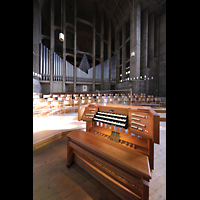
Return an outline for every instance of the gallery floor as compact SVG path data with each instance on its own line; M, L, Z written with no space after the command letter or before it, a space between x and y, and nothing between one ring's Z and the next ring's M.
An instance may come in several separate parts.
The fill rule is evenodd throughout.
M47 138L57 137L57 138L37 149L37 147L33 152L33 200L40 200L48 199L55 200L61 200L65 199L72 200L76 199L85 200L108 200L119 199L116 195L80 167L74 162L73 167L69 168L66 167L66 157L67 153L66 142L66 137L59 133L66 133L72 130L77 129L85 130L85 122L79 121L77 119L77 113L65 113L67 114L38 118L33 118L33 145L41 142ZM162 200L166 199L166 122L160 121L160 145L154 144L154 169L152 172L152 179L150 183L149 200L159 199ZM60 138L56 136L60 134Z

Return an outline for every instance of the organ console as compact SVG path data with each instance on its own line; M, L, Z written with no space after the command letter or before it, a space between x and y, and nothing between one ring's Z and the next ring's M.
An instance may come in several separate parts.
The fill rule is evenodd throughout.
M72 152L75 154L74 161L81 165L85 170L92 173L95 178L96 178L114 192L117 187L119 187L118 196L123 199L148 199L149 195L149 190L148 183L151 178L151 174L150 170L154 169L154 143L159 144L159 115L150 107L142 106L120 105L95 103L79 106L78 112L78 120L86 121L86 131L81 131L76 130L68 134L68 150L67 167L71 165L73 159ZM108 180L112 182L108 187ZM146 168L146 174L143 173ZM111 181L112 177L115 181ZM131 181L129 176L132 176Z
M78 113L78 117L79 121L81 120L86 121L86 131L93 133L97 132L98 133L103 134L105 138L109 138L112 130L116 130L116 131L120 132L119 143L122 144L133 147L134 146L137 151L146 155L149 157L150 167L152 169L154 168L153 163L153 156L154 148L153 144L155 143L159 144L159 116L151 107L141 106L120 105L108 104L91 104L85 105L79 107Z

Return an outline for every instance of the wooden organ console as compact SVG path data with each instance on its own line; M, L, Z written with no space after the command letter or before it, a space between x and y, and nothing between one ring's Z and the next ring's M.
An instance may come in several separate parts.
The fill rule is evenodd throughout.
M70 167L73 161L75 162L83 168L122 199L149 199L149 182L151 178L151 170L154 169L154 143L159 144L159 115L150 107L125 105L105 104L98 104L91 104L79 106L78 113L78 120L86 121L86 131L74 130L67 135L67 166Z

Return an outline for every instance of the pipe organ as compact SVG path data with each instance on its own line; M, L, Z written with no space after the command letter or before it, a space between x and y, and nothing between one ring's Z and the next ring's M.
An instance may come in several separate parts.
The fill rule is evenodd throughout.
M50 80L50 50L41 43L40 46L40 72L38 72L42 75L40 79L41 80ZM54 58L53 75L53 81L62 81L63 77L62 78L63 64L63 59L54 52ZM66 67L67 65L67 60L66 62ZM67 77L67 74L66 75Z
M50 51L44 44L40 43L40 62L39 73L41 76L40 80L49 81L50 81ZM63 59L58 55L54 52L53 55L53 81L63 81ZM89 68L87 74L78 67L76 67L77 74L76 72L77 83L78 82L88 82L92 83L93 81L93 68ZM68 62L66 60L65 77L65 81L74 81L74 66ZM100 64L95 67L96 71L95 78L96 78L96 82L100 82L101 76L101 64ZM116 55L111 58L111 67L114 73L116 67L115 63L115 59ZM104 64L105 72L107 69L107 72L109 67L107 59L105 62L104 60ZM111 74L112 81L114 81L116 75L112 75L116 73Z
M95 104L97 103L79 106L78 113L78 120L86 121L86 131L74 130L67 135L67 167L70 167L74 161L98 180L121 198L124 199L149 199L149 182L151 178L151 170L154 169L154 143L159 144L159 127L160 117L151 107L139 106L104 104Z

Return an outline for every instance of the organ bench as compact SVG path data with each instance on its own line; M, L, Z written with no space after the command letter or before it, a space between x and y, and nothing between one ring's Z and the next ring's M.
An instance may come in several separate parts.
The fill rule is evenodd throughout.
M67 135L67 166L70 167L74 160L79 165L122 199L149 199L149 182L151 178L151 172L150 170L154 168L154 143L159 144L159 115L150 107L106 104L96 104L92 104L79 106L78 113L78 120L86 121L86 131L74 130Z

